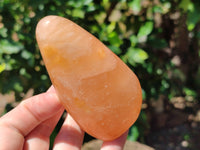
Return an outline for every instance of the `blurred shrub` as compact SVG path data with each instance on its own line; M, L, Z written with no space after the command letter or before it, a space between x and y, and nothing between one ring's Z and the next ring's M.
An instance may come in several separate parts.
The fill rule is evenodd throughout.
M57 15L69 18L90 32L102 41L128 65L138 76L141 82L146 102L150 99L156 99L160 94L164 94L169 99L175 96L192 96L194 100L199 98L200 80L199 81L200 71L200 52L199 48L200 28L200 2L189 0L128 0L101 0L66 0L25 0L21 1L17 0L0 0L0 93L8 93L15 90L16 100L21 100L26 92L31 88L35 89L35 94L45 91L51 85L35 40L35 28L38 21L43 17L49 15ZM139 129L133 126L133 132L137 134L132 137L130 133L130 138L136 140L139 136Z

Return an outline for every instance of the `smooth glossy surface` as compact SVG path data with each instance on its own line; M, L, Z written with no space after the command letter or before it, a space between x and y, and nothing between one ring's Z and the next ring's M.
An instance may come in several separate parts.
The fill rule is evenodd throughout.
M112 140L118 137L126 131L136 120L140 112L142 100L142 96L140 84L136 76L122 61L97 39L89 33L74 23L67 19L56 16L47 16L38 23L36 31L36 38L44 60L49 75L58 95L60 100L66 109L81 127L81 128L94 137L104 140Z

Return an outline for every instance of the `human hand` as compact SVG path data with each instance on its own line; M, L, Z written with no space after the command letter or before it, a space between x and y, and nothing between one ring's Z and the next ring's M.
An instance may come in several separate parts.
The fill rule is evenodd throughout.
M60 103L53 87L51 87L47 92L34 96L28 99L23 101L15 108L0 118L0 140L1 150L49 150L49 138L64 110L63 106ZM67 116L54 142L53 150L80 150L83 140L84 136L84 132L68 113ZM102 146L101 150L122 150L127 136L127 132L120 137L114 141L104 142Z

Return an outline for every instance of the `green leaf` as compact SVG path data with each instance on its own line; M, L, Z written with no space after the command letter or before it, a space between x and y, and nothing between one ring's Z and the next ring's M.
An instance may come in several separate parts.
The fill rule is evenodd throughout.
M133 34L130 38L131 44L132 47L136 47L135 46L138 42L138 40L136 36L134 35Z
M184 140L188 140L187 141L191 139L189 138L191 138L189 134L185 134L184 136Z
M0 53L7 54L15 54L22 50L23 48L22 44L20 43L9 42L8 40L1 40L0 43Z
M80 9L76 8L78 9L73 9L72 12L72 16L75 17L83 19L85 15L85 12L79 8Z
M26 59L30 59L31 58L33 54L26 50L24 50L24 52L23 50L21 54L22 58Z
M67 4L70 6L72 6L72 7L80 9L82 6L83 8L84 2L85 1L75 0L77 1L73 0L68 0Z
M19 72L20 74L21 75L22 75L27 78L30 79L31 77L32 76L28 73L27 72L25 68L21 68Z
M141 0L132 0L129 4L128 2L128 6L133 10L134 14L138 14L141 10Z
M106 13L104 12L100 12L100 13L95 15L94 17L99 24L102 24L104 21L106 17Z
M5 70L9 71L14 69L18 69L20 67L18 63L17 65L17 60L12 58L8 59L5 60L6 66Z
M183 89L186 95L189 96L195 96L193 97L197 96L197 94L194 90L184 87L186 88Z
M85 0L83 1L84 5L88 5L94 1L92 0Z
M94 4L92 3L91 3L87 5L86 11L89 12L95 11L96 8Z
M44 74L43 75L42 74L40 78L42 79L40 80L47 80L48 78L48 76Z
M114 30L116 26L116 22L111 22L111 24L109 24L107 28L107 32L110 33L114 31L112 30Z
M142 89L142 99L146 99L146 93L144 89Z
M163 91L164 91L170 87L169 83L165 80L164 79L161 81L161 85L162 85L160 90Z
M18 92L22 92L23 90L23 88L20 82L16 82L15 84L14 82L14 89Z
M137 37L138 35L138 39L139 38L146 36L147 36L152 32L153 28L153 22L149 21L147 22L142 26L140 28Z
M131 141L136 141L138 138L140 134L139 133L138 127L134 125L130 128L129 133L127 139Z
M159 6L155 5L154 7L153 5L153 12L156 13L163 13L163 10L161 6Z
M179 5L179 8L183 9L186 13L188 9L191 4L191 1L189 0L182 0Z
M107 47L115 53L115 54L119 55L121 53L121 49L118 47L111 45L110 45Z
M1 92L4 93L8 93L9 91L13 91L13 90L18 92L22 92L23 91L23 87L21 82L20 77L15 75L16 76L12 76L9 78L9 82L5 82L3 83L3 87Z
M101 4L105 9L105 10L109 9L110 5L111 2L108 0L102 0L102 4Z
M148 54L143 50L139 48L131 48L133 47L129 48L127 54L128 58L128 62L132 65L134 66L136 63L142 63L140 64L144 63L144 61L148 58Z
M109 41L111 45L119 47L123 42L122 41L119 37L119 35L115 32L113 32L109 34L108 37L108 41Z
M187 26L189 31L193 30L198 22L200 21L200 5L195 5L194 10L193 11L189 11L187 19Z
M0 27L0 35L5 38L8 36L7 33L8 29L7 31L7 28L2 27L1 29Z

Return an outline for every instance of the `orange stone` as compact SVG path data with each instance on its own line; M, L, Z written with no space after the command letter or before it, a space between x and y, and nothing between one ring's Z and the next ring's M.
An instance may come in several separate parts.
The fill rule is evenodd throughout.
M47 16L38 23L36 30L36 38L48 72L60 100L68 112L76 121L84 131L97 138L106 141L112 140L123 134L137 119L141 109L142 97L141 87L139 81L134 73L111 51L101 42L99 40L76 24L69 20L58 16Z

